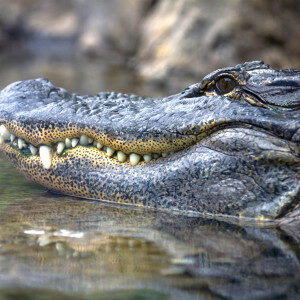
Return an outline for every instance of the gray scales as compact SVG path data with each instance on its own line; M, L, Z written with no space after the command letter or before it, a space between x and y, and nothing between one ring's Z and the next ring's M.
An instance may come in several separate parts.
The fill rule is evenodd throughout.
M8 159L27 177L51 190L62 193L86 198L140 205L151 208L217 215L225 215L263 219L272 219L282 217L294 209L299 202L300 88L300 70L275 70L262 62L255 61L217 70L208 75L200 82L189 87L181 93L164 98L153 99L118 93L100 93L96 96L79 96L57 87L45 79L28 80L11 84L0 92L0 124L2 128L2 142L0 148ZM17 147L21 138L23 146ZM34 154L28 150L35 148Z

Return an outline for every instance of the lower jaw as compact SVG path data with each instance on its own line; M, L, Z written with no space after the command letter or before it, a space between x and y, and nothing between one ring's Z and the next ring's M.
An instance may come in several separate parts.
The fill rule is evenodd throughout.
M196 158L198 169L204 164L210 168L205 168L211 177L216 176L212 168L218 158L221 154L200 145L196 145L182 152L176 153L173 158L161 158L148 164L133 167L128 164L119 163L96 150L79 146L67 152L64 156L53 155L51 169L45 169L39 158L34 156L28 157L23 156L19 151L9 146L9 144L3 144L0 148L9 161L27 178L55 192L78 197L139 206L164 210L173 210L183 213L193 212L197 214L220 215L230 214L238 216L240 211L244 209L242 201L238 204L238 207L231 212L226 212L225 208L227 204L219 198L212 194L205 200L199 189L205 185L205 180L202 180L200 170L197 171L197 182L189 182L192 178L189 172L189 168ZM209 208L207 203L211 198L216 202L216 208ZM222 172L223 157L216 167L218 172ZM181 168L186 177L186 183L180 180ZM264 219L277 216L270 212ZM245 212L243 217L254 216ZM186 194L178 193L186 188ZM166 174L166 165L171 174ZM232 196L232 200L238 200L236 196ZM249 166L255 164L250 161ZM225 172L233 172L231 169ZM245 188L251 193L251 189ZM193 193L198 195L196 198Z
M84 181L72 181L72 180L76 174L70 174L69 178L63 176L59 176L55 173L59 163L59 157L54 157L52 170L45 170L40 162L38 158L31 158L30 166L34 166L37 168L28 168L28 163L18 152L7 145L0 146L0 150L3 150L5 156L19 171L22 175L36 183L48 189L52 192L91 200L98 200L102 202L107 202L113 204L119 204L131 206L142 207L149 209L168 212L179 213L180 215L193 216L212 217L221 220L225 218L227 221L238 222L255 222L259 221L259 225L268 224L273 224L273 220L268 218L259 218L256 220L252 217L244 217L240 218L239 216L224 214L221 212L214 213L205 211L198 211L191 209L179 209L175 206L171 208L167 205L156 203L152 201L147 202L143 201L139 201L139 197L127 197L123 194L119 194L109 195L105 189L96 191L86 187ZM102 160L99 165L104 163Z
M42 164L39 156L32 156L26 157L19 150L12 148L8 143L0 146L0 150L4 155L20 173L30 180L54 192L67 195L88 199L99 200L112 203L118 203L168 211L179 211L182 213L188 213L193 211L184 205L186 197L179 199L173 192L169 195L165 195L168 200L158 196L150 197L143 192L147 190L147 184L155 185L155 182L161 182L161 178L165 165L169 159L174 160L179 153L174 154L174 157L166 158L161 157L156 160L149 163L142 163L134 167L127 163L120 163L93 149L79 146L66 153L62 156L54 154L50 169L45 169Z
M32 155L27 157L20 151L11 147L9 143L0 146L0 150L4 155L20 173L28 179L54 192L61 194L88 199L106 201L104 202L117 203L154 208L155 204L146 202L139 197L137 193L130 193L126 194L121 192L115 191L111 188L111 184L106 184L97 175L106 173L108 182L118 174L120 178L125 177L129 170L132 172L137 169L141 170L154 164L159 165L161 160L162 161L167 159L162 157L148 163L142 162L135 166L131 166L128 162L121 163L114 159L112 159L96 149L80 146L70 150L62 155L53 154L51 169L45 169L39 156ZM83 175L94 176L95 181L100 181L96 189L94 184L91 186L88 178ZM125 184L120 179L120 184Z
M95 149L79 146L61 155L53 154L52 161L50 169L45 169L39 156L35 155L26 156L20 151L12 147L7 143L0 146L0 150L4 155L20 173L30 180L53 191L74 196L86 198L101 199L106 198L104 193L95 193L95 191L90 191L83 179L73 180L78 170L87 170L89 173L95 171L100 172L106 168L125 168L123 167L133 168L129 164L121 163L108 157L102 152ZM144 161L139 166L145 166ZM66 176L68 174L71 176Z

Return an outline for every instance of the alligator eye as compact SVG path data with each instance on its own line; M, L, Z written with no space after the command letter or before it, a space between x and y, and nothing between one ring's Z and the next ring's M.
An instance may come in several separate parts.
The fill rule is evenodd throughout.
M236 85L236 81L230 77L221 77L221 78L217 80L216 84L217 92L220 94L226 94L232 91Z

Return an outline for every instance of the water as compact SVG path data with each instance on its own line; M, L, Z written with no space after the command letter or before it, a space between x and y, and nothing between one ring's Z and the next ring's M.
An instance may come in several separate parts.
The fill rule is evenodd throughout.
M17 298L34 299L164 299L276 298L300 299L300 230L250 224L237 224L210 219L189 217L141 209L124 207L51 194L22 177L0 157L0 299L13 299ZM148 86L127 69L114 64L110 65L88 61L61 60L54 57L39 58L20 53L2 58L0 74L1 87L13 81L34 77L47 77L55 83L75 92L88 93L95 93L101 90L113 90L158 96L162 91Z
M47 46L44 42L42 50L35 43L32 46L37 53L30 49L12 49L11 52L4 55L0 55L0 89L15 81L44 77L52 81L55 85L63 87L71 92L75 92L79 94L96 94L101 91L115 91L132 94L137 94L143 96L155 96L166 95L167 91L162 88L154 87L144 82L125 64L114 58L103 60L92 60L81 58L76 58L71 49L62 45L62 49L59 52L59 47L53 49L49 46L46 53L43 52Z

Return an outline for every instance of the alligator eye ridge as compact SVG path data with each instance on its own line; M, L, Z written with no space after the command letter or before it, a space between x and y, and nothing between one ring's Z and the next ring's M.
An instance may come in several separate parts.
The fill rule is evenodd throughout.
M235 80L232 78L228 76L225 76L218 79L215 85L216 85L216 89L218 93L222 95L230 92L234 89L237 84Z

